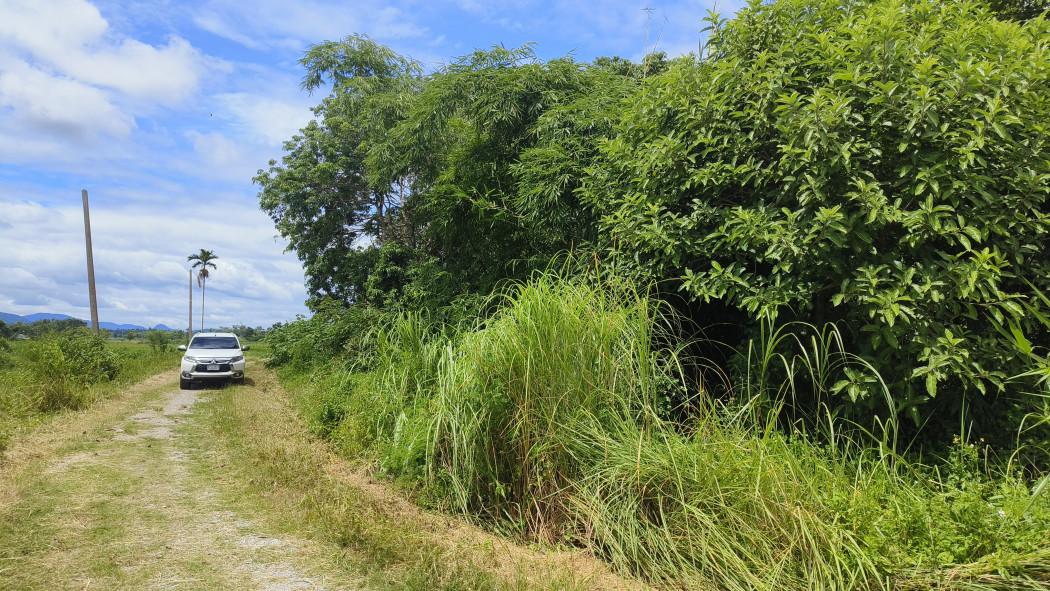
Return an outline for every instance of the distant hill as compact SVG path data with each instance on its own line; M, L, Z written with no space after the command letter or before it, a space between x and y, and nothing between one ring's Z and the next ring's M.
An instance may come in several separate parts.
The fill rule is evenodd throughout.
M146 330L147 330L144 326L133 324L129 324L115 323L103 321L99 323L101 329L112 331Z
M0 312L0 320L8 324L14 324L19 323L30 324L44 320L61 320L75 318L69 315L52 313L37 313L26 315L19 315L10 313ZM103 321L99 323L101 329L112 331L148 330L145 326L134 324L116 323ZM155 330L172 331L173 329L162 324L158 324L152 328Z
M6 323L10 324L21 323L25 323L29 324L43 320L59 320L70 319L74 317L65 314L43 313L36 313L23 316L15 314L0 312L0 319Z

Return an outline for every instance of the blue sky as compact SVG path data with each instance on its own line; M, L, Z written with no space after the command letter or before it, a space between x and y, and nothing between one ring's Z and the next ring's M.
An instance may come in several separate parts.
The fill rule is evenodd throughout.
M242 1L108 0L0 0L0 311L23 314L47 311L88 317L79 189L90 190L101 321L186 325L186 255L202 247L216 251L221 259L208 286L207 325L269 325L305 312L302 268L258 207L252 175L281 153L280 144L311 118L309 107L319 99L300 92L298 58L309 44L354 33L367 34L433 69L476 48L533 42L543 58L572 54L583 61L602 54L640 58L647 46L677 55L696 50L702 18L715 2L704 0L576 2L530 0L425 2L412 0L343 2L271 0ZM721 1L716 9L728 15L738 3Z

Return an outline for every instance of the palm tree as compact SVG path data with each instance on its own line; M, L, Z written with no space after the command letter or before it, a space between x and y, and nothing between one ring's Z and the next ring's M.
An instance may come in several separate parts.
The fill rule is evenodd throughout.
M205 297L206 281L209 276L209 267L214 270L216 266L212 261L218 258L212 251L205 249L201 249L199 253L193 254L187 257L187 261L193 261L192 268L197 270L197 281L202 290L201 315L201 331L204 332L204 303Z

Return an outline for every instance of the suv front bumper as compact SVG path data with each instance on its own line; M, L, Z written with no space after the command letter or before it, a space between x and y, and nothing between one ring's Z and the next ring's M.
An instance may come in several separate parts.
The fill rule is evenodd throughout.
M244 376L243 368L242 370L218 371L187 371L183 370L180 374L183 379L194 380L207 380L238 379Z
M180 365L180 377L184 380L221 380L238 379L243 378L246 364L243 359L236 361L225 361L218 363L202 362L195 360L193 362L184 360ZM214 370L208 370L208 366L215 366Z

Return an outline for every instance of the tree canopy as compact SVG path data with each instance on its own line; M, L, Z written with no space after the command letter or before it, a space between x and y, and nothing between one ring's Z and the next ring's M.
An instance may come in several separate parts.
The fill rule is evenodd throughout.
M856 2L784 0L752 7L732 22L713 21L707 59L677 67L647 85L632 108L626 109L614 139L605 146L604 176L590 189L591 201L607 204L601 225L619 256L632 258L647 276L677 279L689 297L742 310L752 319L802 320L819 325L831 320L850 330L851 348L869 360L893 383L898 408L918 417L917 408L944 388L987 395L1003 391L1006 380L1025 371L1030 361L1017 344L1046 334L1026 305L1039 303L1034 290L1050 291L1048 194L1050 175L1047 22L1041 18L1023 25L998 20L977 2Z
M568 58L542 62L529 47L477 51L428 76L421 75L418 65L359 35L314 46L302 61L307 70L303 87L332 89L315 110L316 119L286 144L286 156L258 175L261 203L304 263L311 298L382 304L397 302L444 304L459 294L488 291L497 282L545 265L553 253L594 243L597 228L592 210L579 202L576 190L590 160L597 154L597 142L611 130L620 101L634 92L644 71L626 60L608 58L587 65ZM666 65L660 55L649 66L654 73Z
M821 402L861 415L886 413L951 422L969 405L1000 405L999 397L1046 390L1050 272L1050 174L1048 21L1032 6L962 0L781 0L751 3L731 20L710 16L703 54L671 59L656 53L638 64L619 58L540 60L530 46L477 51L428 74L415 62L359 35L314 46L303 59L305 89L329 92L315 109L315 119L285 145L286 155L257 175L261 204L304 263L312 307L328 301L383 307L440 309L464 296L488 294L502 280L521 278L568 252L685 298L693 326L730 325L727 344L742 350L763 324L787 325L800 334L832 322L844 333L847 348L879 371L889 384L893 399L878 397L870 376L846 372Z

